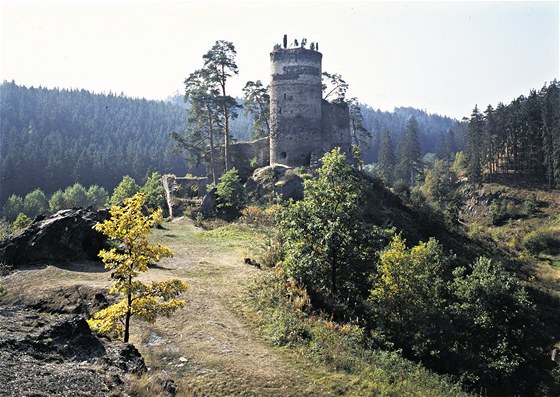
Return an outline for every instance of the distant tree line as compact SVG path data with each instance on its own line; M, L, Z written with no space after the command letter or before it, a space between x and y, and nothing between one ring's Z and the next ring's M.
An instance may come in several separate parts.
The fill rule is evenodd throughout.
M468 173L471 180L476 183L481 182L484 174L490 177L500 174L513 174L521 181L529 181L545 184L550 188L560 187L560 83L555 80L539 90L531 90L528 96L520 96L507 105L499 103L495 109L490 104L483 113L476 105L468 121L466 155L468 166Z
M396 108L391 112L375 110L368 105L360 104L360 108L363 119L363 125L367 130L371 132L371 137L367 141L366 147L362 149L364 161L367 163L377 163L380 161L378 156L383 137L387 132L393 144L397 145L401 140L402 135L404 135L409 120L414 117L416 121L416 126L421 154L431 153L435 153L444 143L450 130L454 131L454 139L456 146L455 150L461 150L464 146L464 129L458 121L449 117L435 114L430 114L425 111L407 107L402 107Z
M112 94L96 94L83 90L67 90L26 87L19 86L13 82L4 82L0 87L0 138L0 206L13 194L23 196L38 188L48 195L79 182L85 186L97 185L107 190L112 190L126 174L138 180L148 177L152 172L185 174L187 169L183 158L170 153L171 144L168 135L171 130L184 127L185 119L185 110L179 106L161 101L129 98Z
M116 205L133 196L139 192L143 193L146 207L152 209L161 209L163 213L167 212L163 187L160 180L161 176L158 172L153 172L140 187L132 177L125 175L120 183L116 186L111 195L106 189L97 185L92 185L87 188L77 182L64 189L60 189L49 195L39 188L21 196L14 194L10 195L3 206L0 216L5 221L12 223L23 214L30 222L35 216L52 214L63 209L92 207L97 209L111 205Z
M366 165L366 170L382 179L387 186L403 185L407 188L415 186L424 180L427 170L438 160L446 163L447 169L454 160L459 147L454 130L450 129L445 133L441 133L433 149L436 153L423 153L421 139L420 126L415 116L411 116L399 136L397 143L395 144L391 134L387 128L381 135L377 156L378 163ZM455 127L460 130L460 124Z

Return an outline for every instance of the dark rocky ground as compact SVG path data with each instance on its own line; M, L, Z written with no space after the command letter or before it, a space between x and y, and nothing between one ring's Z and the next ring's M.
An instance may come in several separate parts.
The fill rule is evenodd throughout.
M29 227L0 242L0 282L7 287L0 299L0 396L84 396L175 395L176 389L171 379L153 381L150 391L143 391L139 376L147 371L143 358L133 345L99 338L91 332L85 319L114 302L114 297L106 294L108 286L99 283L96 276L104 273L102 264L83 260L95 258L107 240L94 229L96 223L106 219L107 212L88 209L63 210L48 218L37 217Z
M143 359L134 346L120 342L102 340L92 334L84 318L78 315L47 313L22 305L11 306L0 302L0 396L126 396L127 384L128 380L126 375L131 373L140 374L146 370Z

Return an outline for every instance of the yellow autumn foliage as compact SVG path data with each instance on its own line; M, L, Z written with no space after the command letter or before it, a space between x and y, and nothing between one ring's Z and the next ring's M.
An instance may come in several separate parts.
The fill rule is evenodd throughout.
M115 246L109 250L101 250L99 254L106 268L112 270L112 276L115 280L110 292L126 297L119 302L94 314L88 321L90 328L99 334L119 338L124 336L124 341L128 343L130 322L130 318L134 316L151 323L155 322L158 316L169 316L185 305L185 301L174 299L179 295L187 290L188 284L177 279L154 282L148 285L136 280L140 273L148 271L148 266L157 262L164 257L172 257L173 253L166 247L160 244L153 245L149 243L148 236L152 227L162 221L161 210L157 210L147 216L142 213L145 197L144 193L138 193L134 196L124 201L123 206L113 206L110 210L110 219L96 225L96 229L108 236Z

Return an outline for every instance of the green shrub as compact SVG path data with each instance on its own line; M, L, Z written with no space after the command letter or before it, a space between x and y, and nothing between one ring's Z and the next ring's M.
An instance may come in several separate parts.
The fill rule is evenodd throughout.
M216 186L217 204L217 208L225 212L237 214L245 203L245 190L236 168L232 168L226 172L219 178L219 182Z
M199 227L203 227L204 215L200 212L196 212L196 215L195 215L193 220L194 226Z
M157 172L153 172L144 185L139 190L144 193L146 197L145 207L155 210L156 209L162 209L163 212L167 212L167 207L165 197L165 192L161 180L161 175Z
M545 253L555 255L560 253L560 229L550 228L552 229L536 230L526 235L523 240L523 244L526 249L532 253L535 254Z
M491 218L492 224L497 226L501 225L514 216L512 211L513 207L512 203L508 200L500 200L493 203L491 207Z
M267 272L250 289L250 300L258 314L257 320L264 330L265 335L271 343L287 347L288 354L294 354L298 361L312 369L308 374L312 381L318 384L324 395L370 396L467 396L461 390L459 385L445 377L433 374L418 364L405 359L395 352L376 350L367 340L363 328L352 324L335 322L320 315L310 315L306 312L298 309L297 298L302 296L302 291L277 267L274 272Z
M538 202L536 197L535 194L531 194L533 195L528 199L523 202L523 209L526 214L529 215L535 214L538 210Z

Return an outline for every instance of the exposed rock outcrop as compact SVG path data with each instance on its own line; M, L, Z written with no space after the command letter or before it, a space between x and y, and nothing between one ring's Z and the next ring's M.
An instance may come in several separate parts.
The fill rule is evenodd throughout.
M134 346L116 341L111 342L99 339L92 333L83 317L41 313L22 306L10 307L0 305L0 385L0 396L122 396L126 396L126 374L132 373L139 374L146 370L143 359Z
M275 196L279 196L284 200L294 199L299 200L303 198L303 180L292 168L279 164L275 164L270 166L265 167L255 170L252 177L248 179L245 185L250 199L254 201L270 201Z
M109 295L102 292L96 287L88 285L80 285L62 286L58 285L48 289L44 289L28 294L22 294L8 289L6 293L0 298L4 305L20 306L24 305L30 309L53 314L62 314L81 315L87 318L91 317L94 313L105 308L111 304L115 303L115 295Z
M204 195L198 212L202 214L205 218L209 218L215 216L217 212L217 190L218 189L214 188Z
M36 217L30 226L0 242L0 263L15 266L25 264L67 262L85 259L96 260L99 252L106 242L106 237L94 229L95 224L109 218L109 214L107 210L80 209L62 210L47 218L41 217Z

